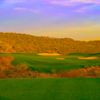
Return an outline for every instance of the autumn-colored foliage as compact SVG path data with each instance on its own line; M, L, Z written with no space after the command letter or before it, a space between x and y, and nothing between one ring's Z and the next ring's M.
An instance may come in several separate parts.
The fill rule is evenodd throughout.
M61 71L57 73L57 76L63 78L63 77L67 78L68 76L68 71L63 71L65 72Z
M29 70L28 71L28 66L25 64L23 64L15 66L11 64L11 61L14 60L14 57L10 55L4 55L0 56L0 78L21 78L25 77L23 78L28 77L26 78L30 77L30 78L35 76L35 74L34 76L35 72L33 72Z
M85 66L84 68L71 70L68 72L64 71L66 72L62 72L62 71L57 73L57 74L60 78L61 77L67 78L65 77L70 78L78 78L91 77L100 77L100 66L93 66L89 67Z

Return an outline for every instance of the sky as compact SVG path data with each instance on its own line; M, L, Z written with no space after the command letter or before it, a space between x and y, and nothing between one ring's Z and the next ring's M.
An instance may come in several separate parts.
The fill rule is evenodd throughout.
M61 38L72 38L76 40L91 40L100 39L100 0L0 0L0 32L13 32L29 34L39 36L45 36Z

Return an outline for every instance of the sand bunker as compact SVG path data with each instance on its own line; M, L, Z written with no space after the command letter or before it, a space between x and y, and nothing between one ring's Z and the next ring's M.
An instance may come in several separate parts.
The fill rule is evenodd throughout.
M58 56L62 54L54 53L38 53L38 55L47 56Z
M97 57L80 57L77 59L100 59Z
M64 58L55 58L57 59L64 60Z

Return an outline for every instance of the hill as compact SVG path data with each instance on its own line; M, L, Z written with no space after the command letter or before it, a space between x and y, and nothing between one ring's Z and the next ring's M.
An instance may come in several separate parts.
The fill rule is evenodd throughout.
M40 36L35 36L27 34L13 33L6 33L0 32L0 52L7 53L39 53L46 52L44 53L49 52L55 52L61 54L78 53L76 52L87 53L100 53L100 42L99 40L91 41L87 41L89 42L83 41L75 40L68 38L54 38L41 36L39 37Z

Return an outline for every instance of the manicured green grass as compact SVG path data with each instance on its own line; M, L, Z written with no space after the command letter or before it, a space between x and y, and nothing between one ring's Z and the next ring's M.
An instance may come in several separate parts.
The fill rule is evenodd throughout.
M100 78L69 78L62 78L60 79L1 79L0 82L0 100L100 100Z
M50 78L46 79L1 79L0 82L0 100L100 100L100 78L55 78L53 79ZM16 58L15 59L12 63L12 64L17 65L22 63L26 64L34 70L36 70L40 72L51 72L52 67L57 69L57 71L64 70L62 71L66 70L82 68L85 66L91 66L100 65L100 59L90 60L85 60L77 59L78 57L82 57L82 56L86 57L91 56L95 56L100 57L100 54L91 54L75 53L67 55L53 56L40 56L36 54L13 53L12 55ZM55 58L65 58L65 60L60 60ZM1 56L3 54L1 53L0 53Z
M13 55L15 58L15 60L11 63L15 65L22 64L27 64L32 70L36 70L40 72L47 72L51 73L51 69L54 68L58 69L56 70L58 71L62 70L63 71L73 69L83 68L85 66L93 66L100 65L100 59L90 60L86 60L78 59L78 57L82 57L85 56L83 57L91 56L95 56L100 57L100 53L94 54L77 53L73 53L68 55L52 56L42 56L32 53L14 53L10 55ZM65 58L64 60L56 59L57 58ZM0 55L2 55L1 53Z

